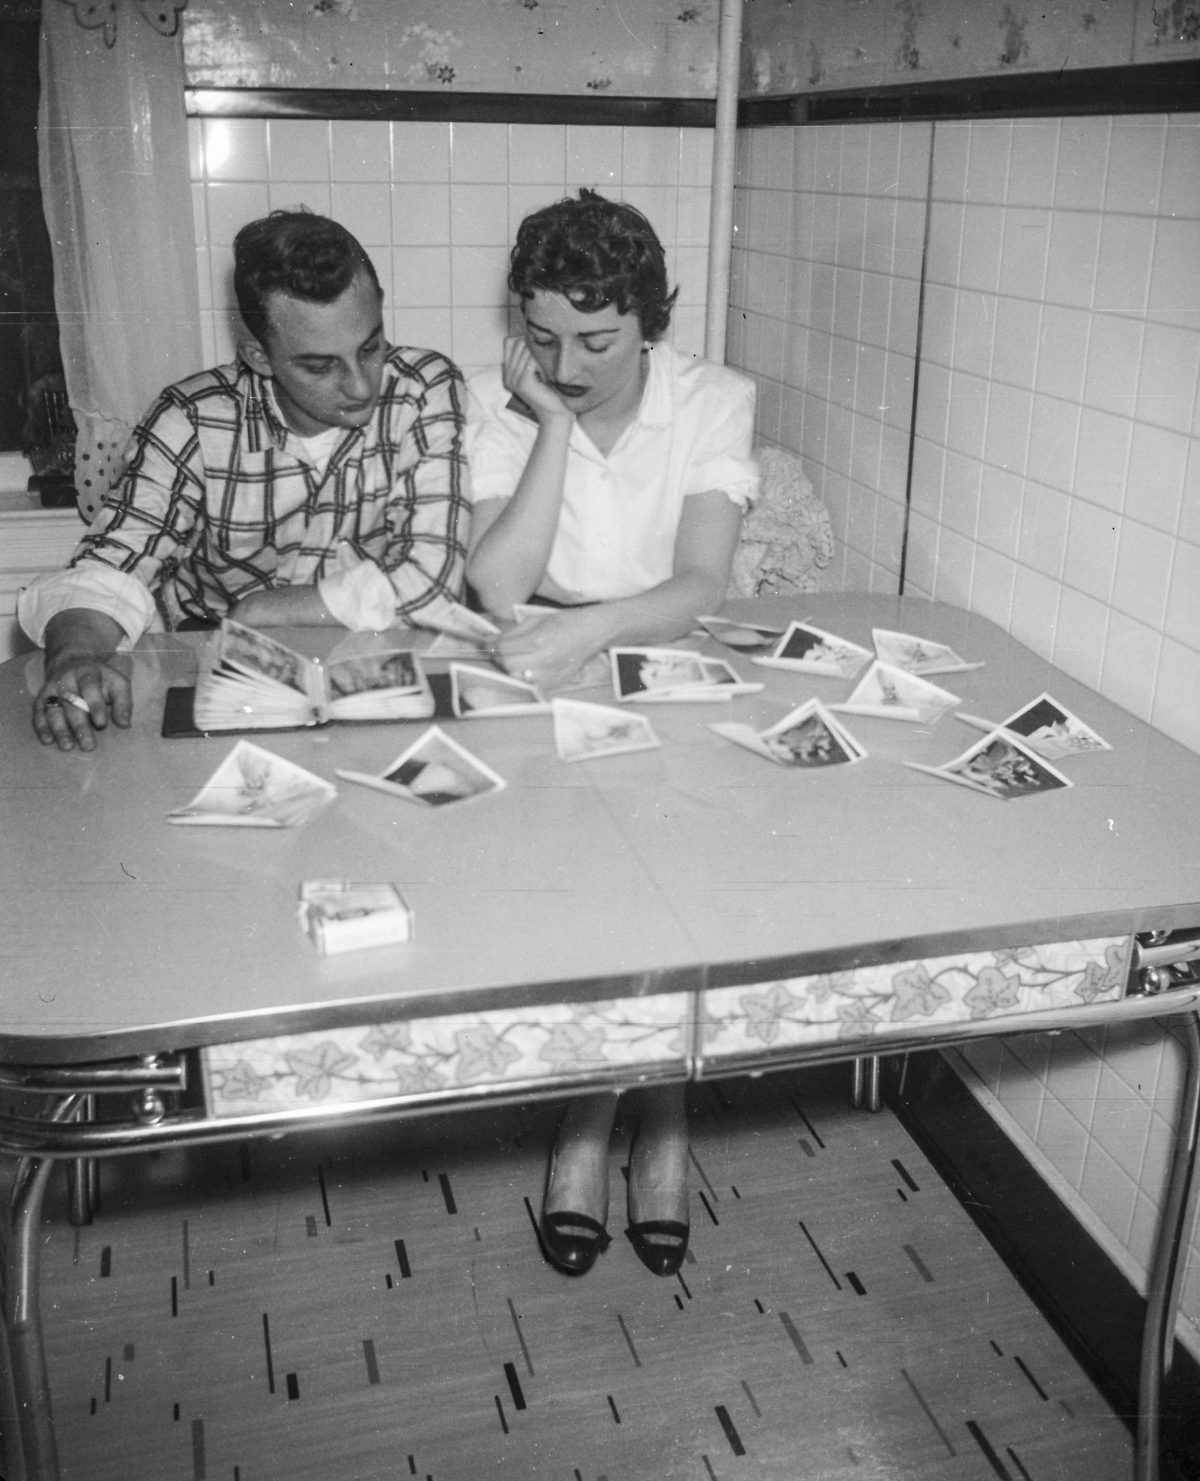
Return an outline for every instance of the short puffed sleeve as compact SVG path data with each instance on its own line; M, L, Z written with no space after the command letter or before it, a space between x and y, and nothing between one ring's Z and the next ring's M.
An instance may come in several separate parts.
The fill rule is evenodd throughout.
M698 364L696 369L705 373L688 391L679 410L681 422L685 422L694 439L682 489L684 496L719 489L744 510L758 497L759 471L750 451L753 442L756 387L752 379L725 367Z

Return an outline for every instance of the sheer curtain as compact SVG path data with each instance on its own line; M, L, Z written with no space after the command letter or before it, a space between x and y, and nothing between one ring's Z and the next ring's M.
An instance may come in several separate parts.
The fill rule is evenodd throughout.
M77 424L76 479L81 509L89 519L123 466L123 452L131 429L165 385L201 368L200 320L191 198L182 47L179 35L162 35L132 3L115 6L110 29L83 29L70 2L43 0L40 58L39 159L43 203L54 254L55 295L69 402Z

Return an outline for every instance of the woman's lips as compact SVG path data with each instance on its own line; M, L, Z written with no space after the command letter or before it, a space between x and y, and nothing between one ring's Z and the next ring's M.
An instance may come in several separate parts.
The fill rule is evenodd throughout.
M553 388L559 395L567 397L576 398L585 395L589 387L583 386L564 385L557 383L553 383Z

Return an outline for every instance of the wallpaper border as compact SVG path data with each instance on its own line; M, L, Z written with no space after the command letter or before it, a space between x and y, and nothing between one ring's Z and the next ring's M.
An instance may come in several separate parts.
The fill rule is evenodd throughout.
M1085 115L1192 112L1200 95L1200 60L1177 61L1054 72L1012 74L739 99L738 126L749 128L788 125ZM285 118L427 122L464 122L713 128L715 124L716 99L593 96L369 89L219 88L186 87L185 112L192 117Z
M219 88L186 87L185 110L191 117L264 118L313 118L356 121L473 122L507 124L551 124L713 128L715 121L715 100L704 98L616 97L369 89Z

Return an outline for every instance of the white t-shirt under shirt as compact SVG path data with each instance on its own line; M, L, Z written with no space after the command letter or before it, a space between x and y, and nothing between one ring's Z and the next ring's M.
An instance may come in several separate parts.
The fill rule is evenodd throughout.
M294 441L302 447L307 459L319 475L323 475L334 451L346 434L345 429L338 426L333 426L317 434L305 438L293 433Z
M642 593L673 575L675 538L687 496L719 489L744 509L756 498L759 477L751 456L755 393L754 382L737 371L680 354L664 344L651 349L646 383L636 417L607 456L600 453L577 423L572 427L561 515L546 574L556 587L579 600L611 600ZM469 382L467 439L473 504L513 495L537 437L537 424L509 407L499 367L478 372Z

